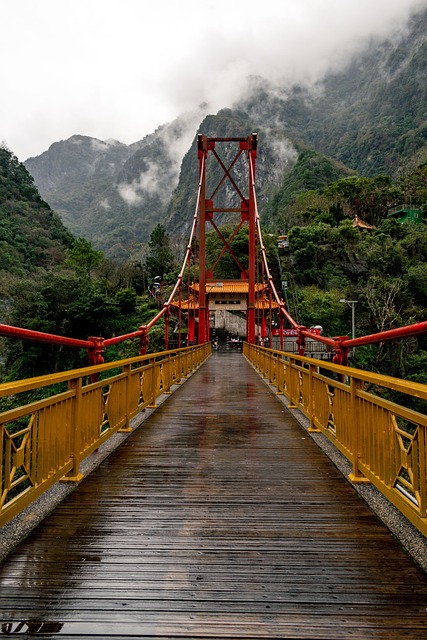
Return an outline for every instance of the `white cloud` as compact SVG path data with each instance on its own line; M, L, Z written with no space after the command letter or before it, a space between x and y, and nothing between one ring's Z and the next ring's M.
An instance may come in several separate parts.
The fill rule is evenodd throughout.
M15 0L0 3L0 23L2 27L0 42L0 83L2 94L0 105L0 137L21 159L42 153L52 143L76 134L89 135L102 140L112 138L128 144L138 140L161 124L172 120L184 112L194 112L205 101L212 111L231 104L244 88L246 75L260 75L289 82L314 80L330 66L340 64L370 37L383 37L402 24L414 8L427 6L426 0L263 0L180 0L161 0L155 3L149 0Z
M140 204L143 200L142 194L138 192L138 188L136 184L131 184L121 183L117 188L120 196L127 204L131 206Z
M130 205L142 204L146 196L151 196L155 195L165 202L170 198L171 185L175 186L178 180L178 166L172 166L168 170L152 161L145 171L141 172L138 178L129 183L120 183L117 187L119 194L126 203Z
M111 209L111 205L109 203L108 198L103 198L105 199L100 200L99 205L106 210L110 210Z

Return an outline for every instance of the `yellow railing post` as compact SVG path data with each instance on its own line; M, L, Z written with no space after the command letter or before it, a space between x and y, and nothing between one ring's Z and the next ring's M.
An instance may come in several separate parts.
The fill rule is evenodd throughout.
M360 472L359 463L363 456L363 452L362 450L363 444L361 436L361 418L359 408L359 400L357 396L357 391L363 388L363 382L352 375L350 378L350 404L352 431L351 429L352 449L352 461L353 467L352 472L349 476L350 481L358 483L369 482L369 480Z
M277 391L275 392L279 395L283 395L284 391L284 370L285 366L282 354L278 354L276 364L277 369L276 370L276 385Z
M126 383L125 392L125 424L118 432L131 432L132 430L130 426L130 397L131 375L132 371L131 364L124 365L124 369L126 372L125 385Z
M150 358L149 363L150 361L150 368L151 374L150 378L151 382L150 391L150 401L149 408L158 408L156 403L158 386L159 374L159 366L157 363L155 358Z
M70 453L73 460L73 466L69 473L64 476L61 480L63 482L79 482L84 476L80 472L80 465L82 453L81 448L82 425L81 421L82 393L82 377L80 376L77 378L71 379L68 384L69 389L73 390L75 395L72 401L71 422L71 447L72 449Z
M309 420L310 422L308 430L309 432L314 433L320 432L320 430L315 426L314 422L316 402L315 401L314 387L313 378L313 371L318 368L310 362L309 367L309 377L308 388L309 400L307 404L309 412Z
M166 361L163 366L163 379L165 382L165 386L163 390L163 393L171 393L172 380L171 363L171 354L168 352L166 356Z
M426 427L419 425L419 476L420 480L419 497L419 503L420 515L423 519L427 517L427 461L426 436Z
M288 392L288 397L289 403L288 408L298 408L294 401L295 394L295 390L292 384L292 368L293 360L290 356L289 363L286 370L286 385Z

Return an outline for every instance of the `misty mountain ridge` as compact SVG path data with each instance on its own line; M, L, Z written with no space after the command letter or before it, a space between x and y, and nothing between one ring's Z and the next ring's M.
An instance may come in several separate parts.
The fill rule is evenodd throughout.
M427 63L427 10L412 17L404 31L381 42L374 42L340 71L332 71L313 86L284 86L259 77L250 77L246 94L230 108L224 108L215 115L203 116L206 106L202 105L192 114L185 114L129 146L114 140L102 141L78 135L54 144L43 154L24 163L33 176L42 196L61 217L73 234L86 237L111 257L126 258L148 239L154 225L163 221L171 234L185 237L191 224L196 198L197 173L196 132L215 137L244 137L256 130L259 135L257 170L258 205L265 219L274 224L274 211L271 205L302 150L310 148L325 156L346 174L352 171L368 177L384 173L395 177L427 159L427 87L425 82Z
M91 240L96 247L103 250L107 256L122 259L138 254L138 247L149 239L150 232L161 216L179 179L179 168L182 157L191 142L199 115L197 111L193 114L184 114L171 123L160 126L155 132L130 145L114 140L103 141L87 136L75 135L68 139L52 144L46 152L24 162L44 198L61 217L65 224L75 236L81 236Z

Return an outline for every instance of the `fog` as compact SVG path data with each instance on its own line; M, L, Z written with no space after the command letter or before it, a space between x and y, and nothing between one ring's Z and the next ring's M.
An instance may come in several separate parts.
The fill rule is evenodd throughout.
M141 139L162 124L172 121L182 114L192 136L203 115L231 105L247 88L247 76L259 75L286 86L295 82L312 84L332 68L338 69L371 41L404 32L408 19L413 11L427 6L427 0L265 0L261 3L250 0L161 0L156 3L146 0L16 0L0 4L0 22L2 26L0 82L2 97L0 104L0 139L22 160L42 153L54 142L79 133L104 140L113 138L128 144ZM186 149L187 136L176 139L171 136L171 155L178 161ZM144 190L152 189L149 175L136 186Z

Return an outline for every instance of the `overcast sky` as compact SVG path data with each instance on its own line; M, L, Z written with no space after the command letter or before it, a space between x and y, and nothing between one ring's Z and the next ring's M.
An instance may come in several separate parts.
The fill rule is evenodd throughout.
M128 144L139 140L162 124L206 102L211 113L232 104L244 87L245 78L252 73L287 82L316 80L332 64L341 64L351 52L360 49L369 38L386 36L403 25L413 9L427 6L426 0L0 0L0 138L21 160L42 153L54 142L78 133L104 139L114 138Z

